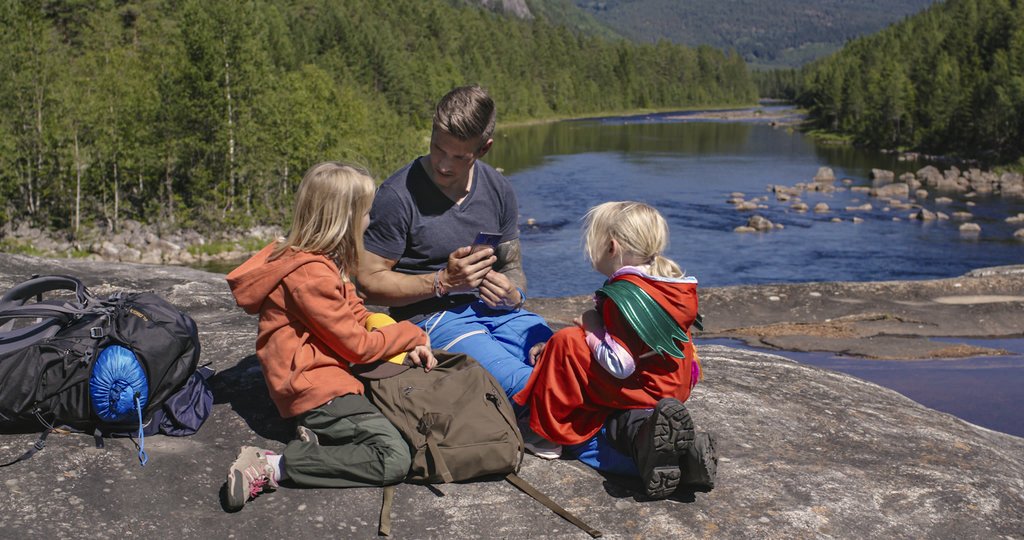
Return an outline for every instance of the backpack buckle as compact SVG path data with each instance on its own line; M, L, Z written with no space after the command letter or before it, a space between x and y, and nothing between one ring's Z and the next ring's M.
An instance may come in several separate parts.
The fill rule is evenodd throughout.
M95 339L99 339L99 338L103 337L104 333L102 327L92 327L89 332L90 336Z

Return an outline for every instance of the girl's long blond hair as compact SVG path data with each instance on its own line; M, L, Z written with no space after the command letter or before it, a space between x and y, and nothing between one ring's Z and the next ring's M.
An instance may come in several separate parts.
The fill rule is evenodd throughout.
M276 259L290 249L326 255L334 260L343 276L354 272L358 264L358 255L362 248L361 221L370 208L375 190L374 182L365 170L348 164L330 161L316 164L305 173L297 192L291 228L288 236L280 241L270 256L270 260Z
M603 203L591 208L584 218L585 226L585 250L592 263L596 260L611 240L617 241L624 250L638 257L650 266L650 275L675 278L683 277L684 273L676 263L662 254L668 246L669 230L667 222L656 209L644 203L628 201Z

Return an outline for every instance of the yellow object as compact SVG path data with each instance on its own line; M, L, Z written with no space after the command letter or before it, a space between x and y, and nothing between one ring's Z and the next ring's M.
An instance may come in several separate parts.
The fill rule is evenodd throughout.
M397 322L385 313L371 313L366 322L366 326L367 330L371 331ZM393 363L402 365L408 353L403 352L388 359L387 361Z

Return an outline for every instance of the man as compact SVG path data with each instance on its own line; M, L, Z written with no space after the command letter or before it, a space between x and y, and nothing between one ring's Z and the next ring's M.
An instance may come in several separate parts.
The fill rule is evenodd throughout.
M399 170L380 186L372 207L357 279L368 303L390 306L393 318L415 322L428 332L432 347L469 354L491 372L510 397L522 389L532 371L533 358L552 333L540 316L524 310L526 280L521 263L517 201L511 185L500 173L480 160L491 148L495 119L495 103L481 87L457 87L441 99L434 114L429 153ZM496 248L471 246L480 231L496 233L501 237Z

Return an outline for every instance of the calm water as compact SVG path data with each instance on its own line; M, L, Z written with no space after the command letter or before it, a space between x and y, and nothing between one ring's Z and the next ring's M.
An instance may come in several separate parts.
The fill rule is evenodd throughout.
M1015 353L1009 356L981 357L959 360L934 360L901 362L868 360L839 356L826 353L764 350L746 346L742 341L728 339L700 340L701 344L717 344L778 354L799 362L849 374L894 390L928 407L951 414L973 423L990 429L1024 437L1024 367L1024 339L944 340L1007 350Z
M848 280L859 281L952 277L981 266L1024 263L1024 243L1011 238L1016 227L1004 222L1005 217L1024 211L1024 201L977 197L973 208L964 199L939 207L930 195L924 207L948 213L969 209L983 229L979 237L961 237L956 221L925 223L906 221L911 210L885 212L877 201L860 193L806 194L802 199L811 206L824 201L834 210L830 214L798 213L789 210L790 202L777 203L766 189L771 184L791 185L812 180L819 166L831 166L838 178L849 177L858 185L869 185L870 168L885 168L899 173L919 170L926 162L899 162L895 156L844 147L818 145L802 134L772 127L766 122L721 122L685 120L685 115L659 115L564 122L499 130L487 162L504 170L515 186L520 205L524 262L532 296L586 295L599 286L602 277L590 269L580 247L580 218L591 205L610 200L639 199L659 208L671 224L670 256L705 286L763 283ZM756 212L786 228L763 234L735 234L732 229L745 223L752 212L739 212L725 202L732 192L743 192L747 199L768 195L767 208ZM845 212L844 207L872 202L871 212ZM858 225L848 221L856 214L866 220ZM845 223L830 223L835 216L844 218ZM525 225L528 219L536 220L536 226Z

